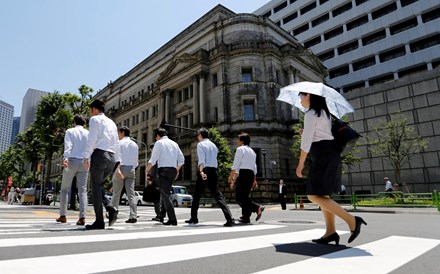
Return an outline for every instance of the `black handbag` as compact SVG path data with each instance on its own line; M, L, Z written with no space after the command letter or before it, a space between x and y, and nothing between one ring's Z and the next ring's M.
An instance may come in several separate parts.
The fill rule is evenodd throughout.
M160 192L156 184L152 183L154 184L147 184L144 189L143 194L143 198L142 196L143 201L147 202L158 203L160 200Z
M349 153L355 145L356 141L361 137L362 137L357 131L350 127L348 122L345 122L333 116L332 127L332 133L338 150L341 154L343 156Z

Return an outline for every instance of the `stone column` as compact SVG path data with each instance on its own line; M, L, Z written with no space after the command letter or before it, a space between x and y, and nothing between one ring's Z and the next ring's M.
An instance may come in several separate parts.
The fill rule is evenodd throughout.
M205 73L201 73L200 75L199 84L199 89L200 113L200 123L202 124L206 123L206 109L207 111L206 104L206 94L205 79L206 75Z
M171 91L170 90L166 90L165 93L165 120L168 124L170 121L169 122L170 115L170 95Z
M164 119L165 115L165 111L164 106L165 100L164 96L165 96L164 92L161 92L159 95L158 111L158 123L160 124Z
M192 78L193 86L193 125L197 125L199 122L199 101L198 82L198 77L195 75L190 78Z

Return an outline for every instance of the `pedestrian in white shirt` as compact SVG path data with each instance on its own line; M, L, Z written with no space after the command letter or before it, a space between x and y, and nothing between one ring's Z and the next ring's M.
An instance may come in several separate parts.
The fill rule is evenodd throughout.
M84 167L83 163L84 161L82 154L86 148L89 131L84 129L85 119L79 115L75 115L73 123L74 127L67 130L65 134L64 143L63 165L64 169L63 169L60 199L60 217L56 219L57 222L66 223L67 219L66 217L67 207L68 193L75 175L76 176L78 191L80 208L79 215L79 219L76 224L81 226L85 225L85 221L87 206L87 185L88 169Z
M236 199L242 210L242 215L238 221L242 223L250 223L250 217L252 212L257 213L256 222L260 219L265 208L265 207L258 204L249 197L251 190L257 186L256 177L257 170L256 161L256 154L252 148L250 148L250 136L246 133L242 133L238 136L237 143L238 147L236 150L232 168L228 179L231 189L233 189L235 184Z
M146 171L147 176L150 172L150 170L157 162L159 181L159 188L163 205L165 207L168 217L168 221L162 223L165 225L170 225L177 226L177 219L175 214L174 207L169 198L170 196L170 190L173 182L177 177L181 167L184 163L184 156L177 143L168 138L166 129L160 128L156 130L156 140L152 154L147 166Z
M13 186L11 186L9 190L8 197L8 204L11 205L14 203L15 191L15 187Z
M105 108L104 102L97 99L90 104L90 112L91 116L89 123L89 136L86 148L83 153L84 163L84 167L90 168L90 177L95 215L96 219L94 223L90 225L86 225L86 229L105 229L103 209L104 204L109 216L109 227L116 221L118 210L111 205L111 201L105 196L105 192L102 186L108 176L112 174L115 167L117 156L119 138L118 137L118 130L116 124L104 114Z
M121 194L124 186L125 186L126 191L130 208L129 218L126 223L137 223L137 206L134 187L135 187L135 170L138 165L138 160L139 148L137 144L130 139L130 131L128 127L124 126L118 129L119 143L119 153L118 166L112 178L113 189L112 202L113 207L118 208Z

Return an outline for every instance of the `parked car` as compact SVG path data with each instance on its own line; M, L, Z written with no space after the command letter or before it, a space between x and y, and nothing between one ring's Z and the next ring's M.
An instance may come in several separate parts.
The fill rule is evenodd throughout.
M170 194L170 199L175 207L184 206L191 207L193 199L192 195L189 194L185 186L172 186L171 195Z
M138 206L142 205L146 205L147 203L142 200L143 194L143 192L141 191L135 191L135 197L136 203ZM120 199L120 204L124 204L124 205L128 204L128 198L125 192Z

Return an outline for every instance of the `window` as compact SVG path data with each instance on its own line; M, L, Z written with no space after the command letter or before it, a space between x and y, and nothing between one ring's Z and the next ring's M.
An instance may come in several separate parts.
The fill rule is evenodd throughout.
M440 18L440 8L438 8L436 9L426 13L422 14L422 21L425 23L434 20L438 18Z
M285 24L291 21L296 18L297 18L297 14L298 15L296 11L295 12L291 14L283 19L283 24Z
M271 11L270 11L266 12L266 13L262 15L262 17L267 18L271 16Z
M298 35L308 30L309 28L308 22L307 24L301 26L293 31L294 36L297 35Z
M349 73L349 66L347 65L342 67L341 67L330 71L329 74L330 79L332 79L340 76L345 75Z
M363 82L360 82L356 83L346 86L343 87L344 93L347 93L352 91L356 89L363 88L365 87L365 83Z
M314 27L323 23L329 20L329 14L324 14L324 15L312 21L312 27Z
M396 10L397 10L397 4L394 2L384 7L372 12L372 16L373 20L377 19L390 13Z
M358 27L367 23L368 23L368 16L366 15L347 23L347 30L350 30Z
M323 53L317 57L323 62L326 60L333 58L335 55L334 50L330 50L330 51Z
M319 3L321 5L329 1L330 0L320 0Z
M440 34L436 34L434 35L412 43L410 43L410 48L411 52L415 52L431 47L435 46L440 44Z
M305 48L309 48L320 43L321 41L321 36L317 36L319 37L316 37L308 41L304 42L304 46Z
M427 69L426 63L421 65L410 68L405 69L398 72L399 79L400 78L404 77L411 74L421 73L419 72L426 71Z
M353 70L356 71L372 66L374 66L376 64L375 57L373 56L370 57L357 62L353 63Z
M362 42L363 46L365 46L369 44L373 43L379 40L386 38L386 34L385 30L382 30L367 36L363 38L362 37Z
M334 18L335 17L342 14L343 13L351 9L352 7L352 3L350 2L346 4L334 10L333 10L332 14Z
M358 6L367 2L368 1L370 0L355 0L356 6Z
M244 120L247 121L251 121L255 120L254 105L254 100L244 100L243 104L244 106Z
M285 8L286 6L287 8L287 1L284 2L274 8L274 13L276 13Z
M407 20L398 24L394 25L390 27L390 33L393 35L402 32L406 30L417 26L417 19L415 16L414 18Z
M212 74L212 86L215 87L218 85L218 77L216 73L214 74Z
M371 80L369 81L369 85L372 86L376 85L377 84L385 82L394 80L394 75L391 73L390 73Z
M357 49L359 45L357 39L356 41L349 43L338 48L338 54L341 55L350 51Z
M253 81L252 72L252 68L242 68L242 82L251 82Z
M403 7L407 6L409 5L418 1L419 0L400 0L402 8Z
M341 26L328 32L324 34L324 39L327 40L328 40L332 38L342 34L343 32L343 27Z
M301 15L302 15L310 11L315 8L316 8L316 4L317 5L315 1L313 2L307 6L306 6L300 10Z
M379 58L381 63L397 58L405 55L406 54L405 50L405 46L400 46L400 47L387 51L383 53L379 54Z

